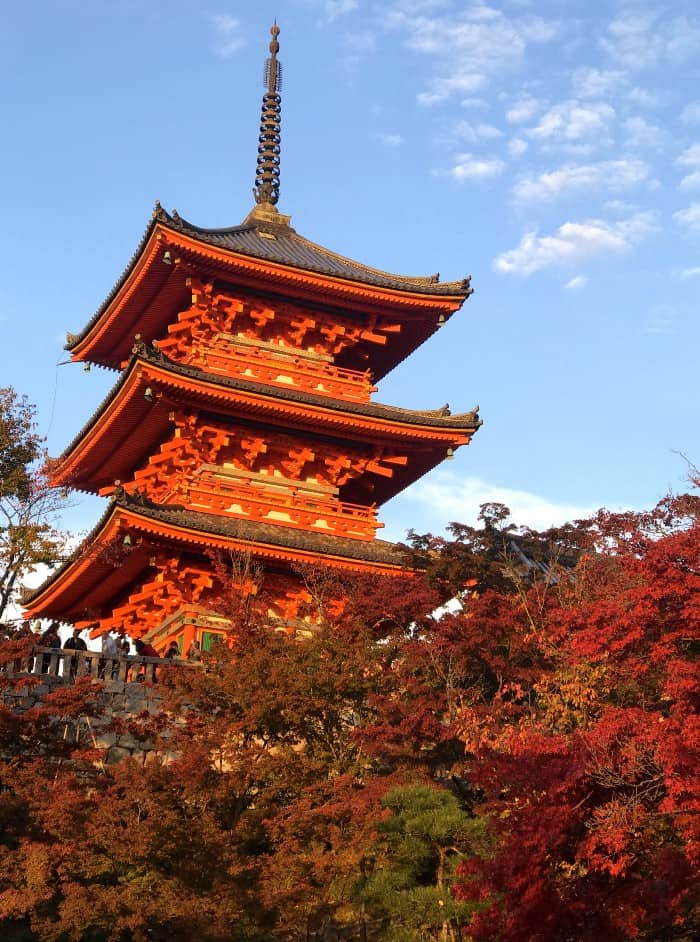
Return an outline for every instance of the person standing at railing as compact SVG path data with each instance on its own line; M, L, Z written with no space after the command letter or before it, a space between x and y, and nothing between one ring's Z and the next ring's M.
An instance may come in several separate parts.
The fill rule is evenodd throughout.
M98 676L104 678L106 672L106 668L109 664L110 677L114 680L115 669L114 660L118 655L117 643L110 630L101 635L101 650L103 657L101 658L98 670Z
M116 642L118 656L123 657L128 657L131 652L131 646L129 641L126 636L124 631L120 629Z
M59 626L58 622L54 621L49 626L40 636L40 647L60 649L61 645L60 637L58 632ZM45 654L42 658L41 673L45 674L49 672L51 661L51 655Z
M63 650L69 650L79 652L87 651L87 643L80 637L81 629L74 627L72 636L67 639L63 646ZM71 666L70 671L71 677L75 677L77 673L78 659L74 657L71 660Z
M139 657L158 658L160 657L158 653L151 644L140 639L136 639L134 643L137 653ZM155 665L153 668L153 682L156 682L157 676ZM145 675L145 671L140 671L138 679L143 679Z
M187 651L186 656L188 660L198 661L202 661L202 657L201 644L197 639L193 639Z
M178 642L174 640L169 643L169 645L165 652L164 657L167 659L179 659L181 655Z

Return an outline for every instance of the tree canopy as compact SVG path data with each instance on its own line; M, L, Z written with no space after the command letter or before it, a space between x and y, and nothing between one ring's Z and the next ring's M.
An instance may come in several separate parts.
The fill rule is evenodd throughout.
M36 430L35 410L26 397L20 396L10 387L0 387L0 624L7 616L7 612L19 589L24 575L39 565L53 565L65 552L66 536L59 531L57 524L57 514L63 503L63 495L49 486L45 470L46 457L43 440Z
M41 709L19 714L8 706L20 679L0 670L6 706L0 708L0 935L3 939L138 942L148 939L287 940L332 938L331 927L363 927L369 939L580 942L604 939L690 942L699 935L700 801L697 772L700 765L700 500L690 495L665 500L650 513L601 514L561 531L542 534L508 528L507 518L488 509L481 528L453 527L453 541L419 537L414 550L426 554L428 572L394 579L342 581L323 571L306 572L317 626L302 639L272 631L260 612L227 594L220 606L237 624L237 644L206 653L203 668L162 670L163 714L145 722L143 735L163 737L161 757L144 765L129 759L105 766L94 751L65 741L60 718L84 709L91 683L46 695ZM438 606L459 585L461 608L447 612ZM20 641L9 641L1 653L5 664L17 662ZM504 531L519 550L502 553ZM342 590L344 607L326 604Z

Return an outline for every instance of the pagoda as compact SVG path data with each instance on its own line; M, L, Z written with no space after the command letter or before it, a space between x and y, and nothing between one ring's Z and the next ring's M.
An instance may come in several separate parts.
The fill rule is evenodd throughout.
M116 385L50 470L53 485L108 497L107 510L77 552L24 602L28 617L50 617L88 629L95 636L114 628L151 641L160 650L174 638L186 647L196 637L206 650L214 636L227 632L227 622L214 613L222 585L214 554L228 563L242 593L256 591L233 560L245 559L263 574L270 622L292 631L308 596L300 572L306 564L329 566L343 573L395 573L403 564L393 544L376 539L378 507L470 441L480 424L477 409L453 416L448 407L420 412L381 404L372 399L378 381L449 320L471 293L469 279L444 284L438 277L409 277L387 273L345 258L300 236L277 208L280 184L280 98L279 27L274 24L266 68L254 193L255 206L241 225L223 229L202 229L157 204L139 246L115 287L79 335L67 335L71 360L121 371Z

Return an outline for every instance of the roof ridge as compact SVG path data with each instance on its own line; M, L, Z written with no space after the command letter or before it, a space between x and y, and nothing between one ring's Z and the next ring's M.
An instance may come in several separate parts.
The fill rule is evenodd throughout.
M400 275L365 264L342 254L333 251L293 231L289 234L292 239L302 242L329 258L340 262L349 263L359 267L372 274L393 278L407 283L427 285L440 283L439 273L427 276L414 276ZM461 284L471 279L467 278L450 284Z

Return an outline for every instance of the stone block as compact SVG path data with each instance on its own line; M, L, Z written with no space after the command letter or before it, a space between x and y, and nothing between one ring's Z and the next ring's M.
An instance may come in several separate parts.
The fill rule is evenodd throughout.
M117 746L113 746L107 751L106 762L109 764L113 764L124 760L130 758L131 754L130 750Z

